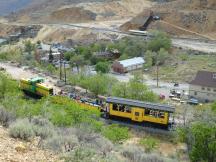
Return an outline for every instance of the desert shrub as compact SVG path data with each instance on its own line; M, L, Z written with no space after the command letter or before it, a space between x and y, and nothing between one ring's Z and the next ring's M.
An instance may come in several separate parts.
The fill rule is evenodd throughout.
M53 137L49 138L46 140L45 141L43 146L46 148L50 149L56 152L69 152L75 148L75 147L79 145L79 143L77 137L74 135L65 136L61 135L57 134L59 135L54 135Z
M129 161L138 162L163 162L164 160L160 157L156 155L152 154L146 154L142 148L137 146L131 146L129 147L130 146L123 148L122 152L121 153L123 156L124 157L128 159Z
M40 126L34 125L33 128L35 135L41 137L41 139L45 139L49 137L52 137L55 132L53 127L45 126Z
M11 137L15 138L19 138L25 140L30 140L33 136L34 138L35 133L34 135L33 125L27 120L29 119L20 119L16 121L10 125L9 129L9 133Z
M110 142L112 141L110 141L105 138L101 136L97 136L99 137L93 138L94 139L90 140L89 141L84 143L83 146L90 148L91 148L97 151L97 153L103 156L105 156L112 151L114 147L112 143Z
M64 162L97 162L99 158L100 157L96 156L96 152L92 149L87 148L83 147L78 147L78 148L71 152L67 154L64 154L66 155L62 158L66 161Z
M121 127L115 124L111 125L107 127L106 126L102 132L103 135L107 138L115 143L120 143L125 140L129 138L129 135L128 128L124 127Z
M4 127L8 127L11 122L15 120L15 115L7 111L3 108L0 108L0 124L4 126Z
M146 138L142 138L140 141L140 144L144 146L145 147L145 151L148 152L150 152L156 148L159 142L157 139L150 137L144 137Z
M31 123L35 124L33 125L44 126L53 126L51 122L47 119L40 116L35 116L31 119Z

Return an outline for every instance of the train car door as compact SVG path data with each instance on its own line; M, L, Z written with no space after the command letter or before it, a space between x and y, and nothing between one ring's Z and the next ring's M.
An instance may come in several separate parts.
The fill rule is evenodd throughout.
M132 119L133 121L142 122L143 120L143 116L144 110L139 108L132 108Z

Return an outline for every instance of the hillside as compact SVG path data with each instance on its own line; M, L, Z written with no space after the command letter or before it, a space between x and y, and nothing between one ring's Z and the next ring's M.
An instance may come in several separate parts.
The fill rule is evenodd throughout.
M121 26L121 30L136 29L144 24L152 10L156 16L157 15L161 17L162 21L156 21L149 26L149 29L157 29L165 31L173 35L193 35L193 32L204 34L213 38L216 38L216 0L211 0L175 0L177 1L158 4L149 9L144 11L130 21Z
M6 17L12 22L30 23L34 22L41 23L66 23L85 22L99 20L107 20L120 19L125 18L132 17L143 11L143 9L151 7L152 2L145 0L136 0L132 1L126 0L90 0L86 1L82 0L64 0L60 1L56 0L49 1L49 0L40 1L34 4L33 2L24 9L20 10L19 12L13 13Z

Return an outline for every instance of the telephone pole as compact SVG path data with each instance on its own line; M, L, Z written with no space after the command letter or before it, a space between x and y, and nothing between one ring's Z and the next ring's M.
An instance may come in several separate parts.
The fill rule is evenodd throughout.
M66 85L66 76L67 78L66 71L66 65L65 67L66 62L64 60L64 71L65 83Z
M157 89L159 86L159 67L157 62Z
M62 80L62 53L60 51L60 80Z

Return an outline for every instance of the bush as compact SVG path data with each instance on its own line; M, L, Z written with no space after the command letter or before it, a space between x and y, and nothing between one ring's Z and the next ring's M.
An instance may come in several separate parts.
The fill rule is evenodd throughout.
M95 67L95 70L98 72L104 73L108 73L110 69L109 68L109 64L106 62L98 62Z
M119 127L118 125L112 124L114 125L111 125L107 127L106 126L102 132L103 135L110 140L116 143L120 143L125 140L129 138L128 128L124 127Z
M65 162L95 162L99 160L96 160L100 157L96 156L96 152L93 150L88 148L82 147L80 147L71 152L65 155L63 158Z
M126 147L122 150L121 154L130 161L137 162L163 162L164 160L160 157L159 157L156 155L150 154L146 154L141 147L133 146L129 146L131 147Z
M146 151L146 152L150 152L156 148L159 142L157 139L150 137L146 137L148 138L144 138L140 140L140 144L144 146Z
M4 126L4 127L8 127L11 122L15 120L15 115L11 113L10 113L3 108L0 108L0 124Z
M43 126L53 126L51 122L47 119L44 118L40 116L37 116L33 117L31 121L34 125Z
M79 146L79 141L77 137L73 131L71 131L76 129L59 129L61 130L57 131L57 134L56 134L50 138L46 139L44 143L44 147L52 150L56 152L69 152L73 150L74 150L75 147Z
M16 121L10 125L9 129L9 133L11 137L15 138L19 138L25 140L29 140L33 137L35 136L33 128L33 125L27 120L29 119L20 119Z
M33 126L33 128L35 135L41 137L41 139L45 139L49 137L52 137L54 133L54 128L53 127L45 126Z

